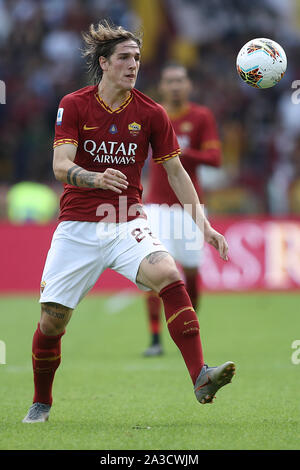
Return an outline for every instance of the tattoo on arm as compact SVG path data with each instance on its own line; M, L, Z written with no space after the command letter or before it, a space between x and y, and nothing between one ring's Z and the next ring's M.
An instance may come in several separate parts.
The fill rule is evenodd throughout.
M67 175L67 180L68 184L75 186L84 187L96 187L95 181L96 181L97 174L94 172L92 172L85 170L77 165L74 165L68 170Z
M96 187L96 179L97 175L95 173L87 171L85 175L81 177L82 182L86 184L89 187Z
M74 166L70 168L67 173L67 183L71 185L73 184L73 182L71 178L72 174L73 170L74 172L75 167Z
M163 259L170 255L169 254L168 252L158 251L159 252L150 253L150 254L146 256L146 258L150 264L155 264L159 262Z
M75 186L79 185L77 183L77 174L78 176L80 172L84 170L83 169L75 166L69 169L67 175L67 179L68 183L73 185Z

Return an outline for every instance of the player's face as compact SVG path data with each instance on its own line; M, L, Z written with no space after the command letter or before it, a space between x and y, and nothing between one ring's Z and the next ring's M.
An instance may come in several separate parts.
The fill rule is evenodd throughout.
M188 99L191 88L191 82L187 76L186 71L183 67L171 67L164 70L161 78L160 87L160 91L162 95L163 101L169 102L180 105L184 103Z
M140 64L140 49L134 40L128 40L117 45L114 52L109 59L104 61L103 69L109 82L117 88L126 91L131 90L135 85Z

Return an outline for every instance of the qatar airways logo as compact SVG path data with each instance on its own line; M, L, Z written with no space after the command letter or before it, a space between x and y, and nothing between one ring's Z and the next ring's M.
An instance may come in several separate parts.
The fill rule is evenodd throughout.
M84 150L90 154L93 158L93 161L104 164L135 164L135 158L136 150L138 146L136 143L127 143L111 141L102 141L100 145L92 140L86 140L84 143Z

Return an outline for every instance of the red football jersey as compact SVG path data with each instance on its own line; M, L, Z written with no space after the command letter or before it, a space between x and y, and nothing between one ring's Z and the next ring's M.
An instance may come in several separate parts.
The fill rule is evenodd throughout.
M110 190L78 187L65 184L60 203L60 221L72 220L83 221L100 221L105 215L103 204L113 205L117 221L131 220L138 216L134 211L120 215L119 196L121 196L123 207L141 206L142 187L141 182L141 171L148 154L150 144L153 152L152 159L156 162L163 162L178 155L180 150L176 135L164 108L142 93L134 89L120 107L114 110L104 103L98 93L98 85L86 87L65 96L60 102L55 129L54 147L70 142L78 147L74 163L89 171L103 172L108 168L117 169L126 175L129 183L128 188L120 194ZM128 198L124 204L124 196Z
M221 163L221 147L216 124L215 119L212 113L207 107L197 105L193 103L189 103L178 116L169 116L178 139L181 150L181 163L189 175L194 185L200 199L202 199L202 192L197 175L196 169L198 165L203 164L218 167ZM162 165L156 165L151 161L149 167L149 180L148 194L146 199L148 203L165 204L172 205L179 202L177 198L169 184L166 172Z

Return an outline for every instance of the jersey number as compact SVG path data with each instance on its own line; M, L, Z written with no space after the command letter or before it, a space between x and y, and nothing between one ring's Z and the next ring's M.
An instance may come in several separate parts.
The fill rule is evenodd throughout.
M151 228L146 227L144 229L138 228L134 229L131 233L132 235L139 244L143 239L145 239L147 235L151 236L154 240L157 240L155 236L154 237L150 229ZM156 243L157 245L160 243ZM155 244L154 241L153 243Z

